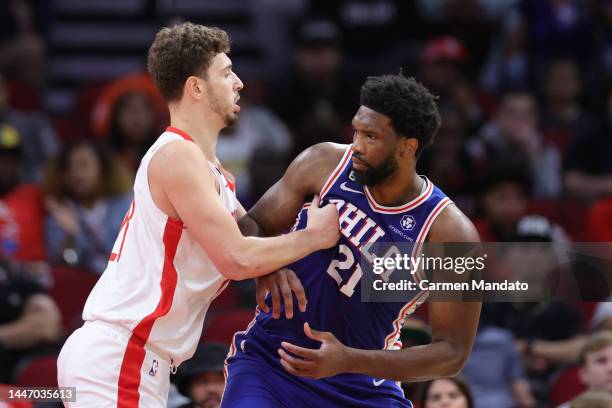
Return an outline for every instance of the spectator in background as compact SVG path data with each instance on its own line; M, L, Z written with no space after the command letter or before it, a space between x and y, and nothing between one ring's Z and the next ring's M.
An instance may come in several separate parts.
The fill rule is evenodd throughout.
M42 261L46 259L46 253L43 228L44 220L44 210L42 194L37 185L22 182L20 176L20 164L24 154L23 140L15 128L5 125L0 128L0 255L13 260L22 261Z
M6 259L0 259L0 383L10 383L14 381L15 368L22 359L31 354L41 350L44 346L59 340L61 335L61 316L56 304L40 285L34 280L29 279L28 275L14 269Z
M612 394L612 331L605 330L594 334L588 338L580 354L580 362L581 366L580 375L581 381L587 386L589 391L603 391ZM573 404L567 403L560 406L559 408L570 408Z
M595 49L592 20L587 2L579 0L519 0L513 13L508 13L508 25L505 42L505 56L506 64L514 64L514 68L507 71L514 71L515 77L523 85L535 85L544 78L544 72L547 62L559 55L565 55L584 64L583 69L589 70L594 61Z
M225 383L224 370L224 364L228 351L228 347L224 345L215 343L199 344L193 357L185 362L178 368L177 372L173 377L173 382L181 394L190 399L190 402L180 407L183 408L218 408L220 405Z
M529 386L522 364L521 357L514 345L515 339L511 331L494 326L494 309L488 305L483 306L480 319L480 325L471 354L461 374L469 384L474 396L475 407L518 408L536 407L536 403Z
M564 157L568 145L571 139L588 137L593 133L599 131L593 118L584 111L580 103L580 99L583 93L582 79L579 65L572 59L560 58L551 61L547 66L543 84L544 105L541 117L540 126L544 139L556 148L560 157Z
M604 113L605 123L602 131L583 134L576 134L571 141L564 159L564 184L568 193L586 201L591 201L604 196L612 195L612 148L612 87L610 87L607 94Z
M460 111L466 121L466 129L471 135L484 120L484 113L478 100L483 98L472 85L465 74L465 65L468 58L468 52L464 45L457 38L450 36L434 37L426 43L421 57L419 73L419 77L432 92L440 97L439 105L443 108L447 104Z
M422 391L420 402L420 408L474 408L473 398L470 390L468 386L462 379L457 377L438 379L426 383Z
M155 140L158 134L158 126L154 111L150 101L145 94L137 92L131 92L125 94L118 99L112 113L111 120L111 125L108 143L116 153L126 167L135 173L140 163L141 158Z
M468 150L473 160L480 166L503 159L519 161L530 171L533 182L533 193L535 197L544 198L555 198L561 193L561 159L556 149L545 143L538 129L538 113L536 101L532 94L522 91L512 91L503 96L498 111L492 120L483 126L478 136L469 143Z
M46 205L49 215L46 221L46 235L50 261L82 266L100 275L106 267L111 250L116 238L116 234L128 209L132 194L130 190L132 181L123 167L105 147L92 141L82 141L64 148L56 159L50 162L45 174L44 188L46 195Z
M507 241L514 238L519 220L525 215L532 185L530 174L520 162L506 161L505 162L493 163L485 170L480 193L480 199L482 210L481 217L475 221L475 225L483 242Z
M16 133L21 141L21 150L22 154L19 164L20 179L25 182L40 182L42 175L42 169L49 158L56 154L59 148L55 132L47 118L41 113L28 113L19 111L11 108L9 104L9 96L6 82L0 74L0 128L4 131Z
M148 74L135 74L122 77L114 81L103 89L95 102L92 113L91 124L93 133L110 145L124 165L135 174L140 163L141 158L155 140L163 128L162 124L168 123L168 111L165 103Z
M345 143L349 140L349 125L358 102L357 87L352 87L341 69L342 56L338 29L334 23L328 20L309 20L298 26L297 41L295 52L295 64L292 72L285 78L290 78L288 82L279 82L277 77L270 85L271 95L271 105L281 118L292 130L294 140L293 147L294 155L317 143L327 141Z

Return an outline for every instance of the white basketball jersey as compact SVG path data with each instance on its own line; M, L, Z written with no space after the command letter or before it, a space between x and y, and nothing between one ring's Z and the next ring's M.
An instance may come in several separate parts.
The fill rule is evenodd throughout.
M121 326L132 331L131 344L125 354L130 353L130 348L150 347L166 357L176 365L192 356L199 341L206 312L211 302L225 287L229 281L224 278L181 221L169 217L156 206L151 195L148 180L148 166L155 153L167 143L178 141L194 142L186 133L174 128L168 128L151 147L143 158L136 175L134 186L134 200L124 219L106 269L88 297L83 314L83 320L90 321L99 320ZM234 186L215 165L209 162L212 171L220 184L220 198L228 212L235 216L237 205Z

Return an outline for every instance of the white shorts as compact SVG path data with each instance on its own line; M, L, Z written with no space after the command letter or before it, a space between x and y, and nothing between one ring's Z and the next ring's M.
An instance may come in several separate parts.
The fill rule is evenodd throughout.
M123 363L131 333L129 330L108 323L95 321L86 323L69 337L63 347L58 359L58 383L60 387L76 387L76 402L65 402L66 407L116 407L120 408L135 407L166 407L169 390L170 366L168 361L145 346L143 364L138 368L138 362ZM119 391L119 377L122 376L121 397ZM131 369L126 370L126 364Z

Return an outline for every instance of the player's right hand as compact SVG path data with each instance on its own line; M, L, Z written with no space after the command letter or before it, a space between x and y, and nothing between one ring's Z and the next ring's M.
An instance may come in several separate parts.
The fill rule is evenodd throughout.
M338 211L335 205L329 204L319 208L320 201L319 196L315 195L308 210L308 219L306 229L311 231L314 237L316 237L318 246L322 249L326 249L335 245L338 241L340 237L339 222L339 218Z

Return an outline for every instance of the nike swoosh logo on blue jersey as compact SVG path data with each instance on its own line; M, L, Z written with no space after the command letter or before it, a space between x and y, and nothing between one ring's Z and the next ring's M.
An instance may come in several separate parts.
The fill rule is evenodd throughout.
M385 379L381 379L379 380L373 379L373 382L374 386L378 387L379 386L386 381Z
M353 189L346 186L346 182L343 182L340 186L341 189L345 191L350 192L361 194L365 194L363 192L356 190Z

